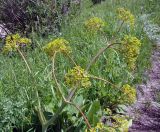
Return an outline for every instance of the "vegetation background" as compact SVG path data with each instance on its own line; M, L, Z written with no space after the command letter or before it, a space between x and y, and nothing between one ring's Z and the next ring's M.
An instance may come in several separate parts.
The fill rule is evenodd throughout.
M40 98L43 112L47 119L51 118L63 102L59 94L55 92L56 85L52 78L52 65L50 60L44 52L42 47L51 41L59 37L68 40L72 49L72 56L76 63L85 69L88 63L97 52L101 48L111 39L113 34L121 23L117 20L116 9L122 7L130 10L136 19L135 30L130 30L126 25L116 36L120 41L125 34L130 34L140 39L142 44L140 54L138 57L135 70L131 71L126 68L126 64L118 50L113 48L106 51L91 68L90 73L96 76L104 78L116 86L120 87L126 83L133 86L147 79L144 75L145 70L150 67L150 62L149 60L153 46L151 41L147 37L143 30L144 27L141 21L141 14L150 14L151 21L160 25L160 15L159 0L106 0L99 4L95 4L90 0L66 2L62 0L54 3L48 0L0 0L0 24L4 24L11 34L18 33L31 39L33 44L27 49L22 49L26 59L33 73L33 78L28 72L24 63L18 53L14 52L7 55L0 54L0 131L41 131L41 124L34 106L36 106L37 100L35 96L35 90L32 88L37 87ZM85 114L93 128L96 125L104 114L104 109L108 108L111 109L114 114L117 113L118 105L122 104L120 99L121 93L110 84L97 80L91 80L92 86L86 89L85 88L79 89L73 102L79 106ZM47 130L58 132L62 131L75 132L83 131L87 128L80 113L73 106L67 105L63 110L54 123ZM65 55L58 55L56 59L56 73L58 81L63 88L63 93L67 95L68 88L64 81L64 76L73 66L68 59L65 58ZM98 17L105 21L106 25L101 33L95 34L86 33L86 30L84 26L85 21L93 17ZM4 39L0 39L0 47L2 47L5 43Z

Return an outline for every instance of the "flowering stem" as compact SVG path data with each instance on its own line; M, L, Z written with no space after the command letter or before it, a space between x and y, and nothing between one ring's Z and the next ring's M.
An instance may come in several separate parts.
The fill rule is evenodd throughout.
M116 88L120 88L109 81L100 77L94 76L92 75L88 76L93 79L104 81L105 83L109 83L110 84Z
M124 23L124 21L122 21L122 22L116 33L117 35L119 33Z
M124 21L122 21L122 22L117 30L117 31L114 32L111 39L114 40L116 36L120 31L124 23Z
M32 75L32 71L31 70L26 59L23 54L20 50L21 49L17 49L19 53L23 59L25 63L27 68L28 68L29 73ZM39 93L38 95L38 90L36 88L36 94L38 101L38 105L41 106L40 104ZM32 76L32 77L33 77L34 76Z
M122 44L120 43L110 43L112 44L107 44L105 47L101 48L98 52L92 59L88 65L86 69L87 72L96 61L99 57L100 55L104 53L107 49L116 44Z
M77 65L75 61L74 61L72 57L68 54L66 54L71 61L76 67Z
M93 58L88 65L86 69L86 71L88 71L92 65L93 65L101 54L107 49L116 44L121 44L119 43L112 43L112 39L113 41L116 36L116 33L117 35L120 31L124 23L124 22L123 20L120 26L117 31L117 32L114 33L112 38L110 42L112 44L108 44L103 48L99 50L99 51L95 56L94 58L93 56Z
M47 129L49 125L53 124L53 123L57 118L58 116L66 106L67 105L66 101L67 103L69 100L69 103L72 99L78 87L76 85L75 87L68 95L66 100L63 100L62 104L58 110L56 112L53 117L50 117L52 118L47 121L46 122L43 126L42 129L43 127L42 132L46 132Z
M39 118L42 124L45 122L45 118L43 113L41 109L41 105L39 96L37 88L35 86L35 90L38 103L38 107L37 110ZM26 59L23 54L20 50L21 49L17 49L22 58L25 63L28 70L30 74L33 78L34 82L35 81L33 76L32 73L32 72L30 68Z
M57 52L55 52L52 59L52 72L53 78L57 86L59 94L62 96L63 100L65 100L65 99L62 93L60 84L58 83L55 73L55 60Z
M19 48L17 49L19 53L24 61L28 70L30 74L32 73L27 61L26 60L23 54L20 50Z
M83 117L89 129L91 129L91 126L87 118L83 112L77 105L73 103L68 101L69 102L65 102L67 103L74 106L81 114Z
M122 89L119 89L121 88L107 80L100 77L95 76L91 75L90 74L90 78L97 79L95 80L100 80L110 84L116 88L118 88L115 90L122 91Z

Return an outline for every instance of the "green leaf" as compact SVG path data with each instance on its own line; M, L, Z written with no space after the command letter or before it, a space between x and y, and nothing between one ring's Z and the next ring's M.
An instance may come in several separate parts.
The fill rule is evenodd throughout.
M96 125L97 124L99 120L97 114L100 109L100 102L97 100L93 102L92 103L87 113L87 117L90 123Z
M53 110L55 106L54 106L53 102L51 102L47 105L45 105L45 109L48 113L49 112L53 113Z
M74 114L78 114L79 112L75 107L71 105L67 105L64 109L64 111L66 111L70 113L71 115ZM73 100L74 104L75 104L81 108L81 107L83 104L83 96L81 95L78 96L74 98L76 99Z
M75 98L73 101L76 105L81 106L83 105L83 97L84 96L80 95L76 97Z

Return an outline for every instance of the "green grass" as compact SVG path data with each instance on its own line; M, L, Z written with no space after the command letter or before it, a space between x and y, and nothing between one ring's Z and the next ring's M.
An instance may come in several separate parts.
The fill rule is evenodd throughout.
M150 20L154 23L158 24L160 27L160 7L159 9L160 1L158 0L145 0L144 12L151 15L150 18Z
M144 80L143 73L150 65L149 59L151 54L152 48L152 44L142 30L143 28L142 24L139 20L141 13L141 5L142 3L137 0L132 1L130 0L124 0L120 1L108 0L107 1L95 6L91 6L91 4L88 0L83 2L82 7L81 13L78 15L73 17L65 22L62 27L62 35L59 36L64 38L69 41L72 49L72 56L78 65L79 65L85 69L87 65L100 48L101 48L106 44L107 40L111 38L112 33L116 31L120 23L118 21L117 23L116 10L119 7L124 7L129 9L136 17L136 25L134 31L130 31L124 26L123 30L117 35L119 39L123 38L124 34L129 33L138 38L141 39L142 44L141 53L138 58L136 71L131 72L127 69L122 57L118 51L114 49L107 50L92 67L90 71L91 74L103 77L104 78L119 86L123 84L128 83L132 85L139 83ZM13 102L19 102L19 98L23 99L24 105L21 109L25 107L31 110L30 105L27 103L35 104L36 97L34 95L34 91L33 87L37 87L39 91L41 97L42 103L46 106L48 111L53 110L54 112L61 103L58 99L59 99L52 90L55 86L54 82L51 76L51 60L47 56L41 48L50 41L56 38L57 36L49 36L46 38L42 38L35 34L32 35L30 35L36 48L32 50L30 48L26 53L25 51L26 58L33 72L33 76L36 78L34 82L33 79L29 74L24 63L18 53L16 53L11 57L0 54L0 103L3 98L9 98ZM105 87L102 82L92 81L93 85L90 89L86 90L78 91L83 94L84 101L87 105L89 101L93 101L97 99L101 101L103 107L111 107L115 104L120 102L117 101L119 95L115 89L110 85L106 84ZM59 81L63 88L64 93L66 93L68 89L64 82L64 76L73 65L69 61L66 57L62 55L58 55L56 59L56 74ZM94 16L99 17L105 21L107 26L105 27L104 32L96 35L88 34L84 27L84 22L89 18ZM25 119L24 115L20 115L23 119L17 122L17 126L22 126ZM33 113L30 113L25 117L29 120ZM0 114L6 106L5 107L5 103L0 109ZM0 120L4 120L4 115L6 114L1 114ZM10 115L10 118L17 118L12 115Z

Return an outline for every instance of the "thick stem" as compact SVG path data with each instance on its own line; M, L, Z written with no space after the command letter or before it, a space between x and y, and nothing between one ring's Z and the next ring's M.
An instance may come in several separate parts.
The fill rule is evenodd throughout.
M66 54L71 61L76 67L77 65L73 58L68 54Z
M47 132L47 130L48 126L42 125L42 132Z
M76 85L73 89L69 94L67 98L67 101L71 101L73 97L74 96L76 91L77 91L78 86Z
M32 73L27 61L26 61L25 57L21 51L19 50L21 49L17 49L22 58L25 63L28 70L30 74Z
M100 55L104 53L107 49L116 44L121 44L119 43L110 43L112 44L107 44L105 47L101 48L98 52L92 59L88 65L86 69L87 72L96 61L99 57Z
M90 78L103 81L110 84L114 87L117 89L115 90L122 91L121 87L119 87L116 85L107 80L100 77L95 77L97 76L90 75Z
M46 121L45 117L41 110L41 108L37 107L38 108L34 108L37 110L38 116L42 126L43 126L43 125Z
M106 83L108 83L115 87L116 88L120 88L109 81L100 77L95 76L91 75L89 77L93 79L99 80L102 81Z
M50 120L47 121L45 125L44 125L47 130L48 126L52 124L57 118L62 111L65 107L67 105L66 102L63 102L61 106ZM44 131L43 131L41 132L46 132Z
M61 106L60 107L56 112L52 118L51 116L51 119L47 121L46 122L44 125L47 129L48 127L48 126L52 124L57 118L64 108L66 107L67 103L65 103L69 101L69 103L72 99L77 89L77 87L75 87L69 94L67 97L67 98L68 99L63 101ZM46 132L44 131L43 131L41 132Z
M74 89L73 87L73 90L68 94L67 98L64 97L61 91L61 87L57 80L55 73L55 61L56 53L55 53L52 59L52 67L53 79L54 79L58 89L58 92L62 95L63 99L62 105L60 107L56 112L52 118L51 116L51 119L47 121L46 122L43 126L42 128L42 132L46 132L47 129L49 125L50 125L54 122L65 107L66 106L68 102L70 102L75 94L76 91L78 87L76 85ZM91 128L91 127L87 119L81 110L76 106L74 106L78 108L76 109L79 109L80 112L83 116L89 128ZM68 55L68 56L75 65L76 65L76 64L72 58Z
M123 20L120 26L115 34L115 35L119 33L124 23L124 22Z
M120 26L116 32L114 33L113 34L112 38L110 42L112 44L108 44L103 48L99 50L99 51L95 56L94 58L93 56L93 58L89 64L88 65L86 69L86 71L88 71L92 65L93 64L95 63L98 58L105 50L109 48L113 45L117 44L121 44L119 43L112 43L112 42L116 36L116 33L117 35L120 31L124 23L124 22L123 20Z
M124 21L122 21L122 22L117 30L117 31L114 32L112 36L111 40L114 40L117 35L120 31L124 23Z
M43 112L41 110L41 105L38 91L36 87L34 87L35 90L38 103L38 107L37 110L39 118L42 124L44 123L46 119L45 118ZM34 84L35 82L35 80L32 74L32 72L26 59L22 52L21 53L20 49L17 49L22 58L25 63L28 70L30 74L33 78Z
M75 104L71 102L66 102L71 105L72 105L80 112L84 119L86 124L87 124L88 128L91 129L91 126L87 118L81 109Z
M56 52L55 52L52 59L52 70L53 78L55 82L58 89L59 94L62 96L63 100L65 100L65 99L62 93L60 84L58 83L55 73L55 64Z

